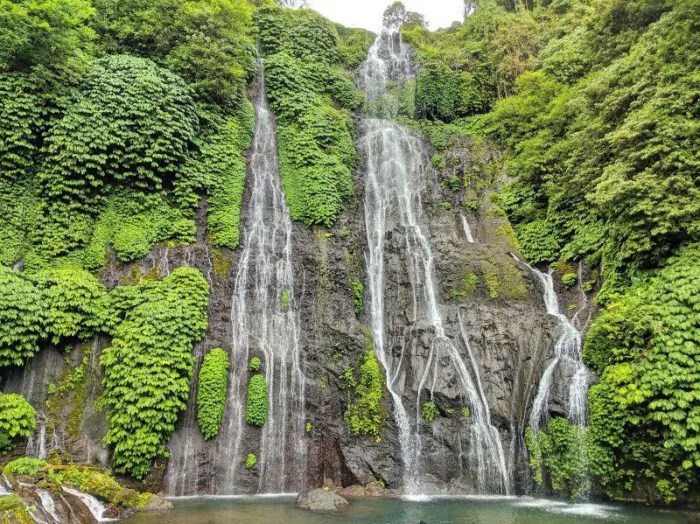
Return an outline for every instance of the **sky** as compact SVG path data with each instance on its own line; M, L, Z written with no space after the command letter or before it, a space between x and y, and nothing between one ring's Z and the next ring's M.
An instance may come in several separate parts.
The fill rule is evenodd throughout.
M395 0L307 0L309 6L331 20L349 27L362 27L377 32L381 31L383 10ZM429 28L433 30L443 27L448 27L455 21L462 21L464 9L463 0L402 0L408 10L418 12L424 15L428 23Z

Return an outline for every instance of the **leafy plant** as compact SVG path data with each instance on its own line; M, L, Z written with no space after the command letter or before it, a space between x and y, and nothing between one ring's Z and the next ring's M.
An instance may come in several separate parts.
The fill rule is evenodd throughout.
M199 372L197 396L197 405L198 411L197 418L199 426L206 441L218 435L221 425L225 408L229 369L230 365L228 353L220 348L215 348L206 355Z
M257 458L255 454L253 453L249 453L246 455L245 466L246 468L250 470L254 468L257 463Z
M268 411L268 397L267 386L265 378L262 374L255 374L250 378L247 392L246 415L246 422L251 425L256 426L263 426L267 419Z
M36 413L34 409L21 395L0 393L0 452L7 452L12 450L20 441L28 439L32 434L36 425Z
M440 414L440 412L436 405L431 401L427 401L423 403L421 410L421 415L424 421L428 423L432 423Z
M46 460L28 457L23 457L14 460L6 464L3 468L3 473L8 475L15 476L21 475L32 476L47 465Z
M4 266L0 266L0 287L3 291L0 295L0 367L14 365L21 365L38 351L40 340L43 336L43 312L41 295L35 286L20 273Z
M106 407L109 426L104 442L113 447L113 463L115 471L143 479L155 458L167 456L166 444L174 431L178 415L186 407L193 367L192 347L204 334L207 324L208 284L197 269L183 267L175 270L163 281L146 281L128 292L124 291L113 298L114 315L123 315L123 321L115 327L112 345L104 350L100 359L104 369L102 404Z
M356 383L353 396L345 412L345 419L353 435L368 436L379 438L381 427L386 417L386 412L382 405L382 400L384 389L384 376L374 353L374 349L370 347L365 352L364 359L359 371L359 379Z
M249 371L255 372L258 372L261 368L261 361L260 357L255 356L250 359L249 366L248 365Z

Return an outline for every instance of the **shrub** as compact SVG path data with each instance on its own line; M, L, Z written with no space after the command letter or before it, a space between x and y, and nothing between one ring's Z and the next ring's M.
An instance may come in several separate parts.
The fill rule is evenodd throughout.
M87 339L103 326L106 319L107 294L105 288L95 277L85 270L68 267L57 269L45 270L36 275L35 279L38 288L41 292L45 309L45 329L54 344L58 344L62 339L71 338Z
M255 374L250 378L247 392L246 415L246 422L251 425L256 426L263 426L267 419L268 411L268 398L267 385L263 374Z
M362 313L364 305L364 287L362 282L358 277L353 277L350 281L350 286L352 291L353 297L353 303L356 314L359 315Z
M218 435L223 417L226 401L228 374L230 365L228 353L219 347L210 351L204 359L199 374L197 400L198 413L197 418L199 425L206 441Z
M245 466L246 468L250 470L250 469L254 468L257 463L257 459L255 454L253 453L249 453L246 455Z
M562 281L563 285L567 288L570 288L574 286L578 281L578 275L575 273L567 273L562 276Z
M42 337L43 309L41 295L34 285L20 273L4 266L0 266L0 313L0 367L13 365L17 366L21 365L38 351L40 338Z
M19 441L28 439L32 434L36 426L36 414L35 410L21 395L0 393L0 452L10 451Z
M422 406L421 415L424 421L428 423L432 423L440 414L440 413L436 405L431 401L427 401Z
M345 419L348 424L353 435L363 435L378 438L381 428L386 416L386 412L382 406L382 400L384 388L384 376L373 349L370 347L365 353L363 362L360 368L360 377L355 388L353 399L348 405L345 415Z
M23 458L16 459L10 462L3 467L3 473L8 475L15 476L21 475L30 476L34 475L45 466L47 465L47 461L29 457L21 457Z
M115 329L112 345L104 350L100 360L104 368L102 404L108 408L107 416L109 425L104 441L113 447L113 463L115 471L141 479L147 474L154 458L167 456L166 444L173 433L179 413L186 408L193 365L192 346L203 336L207 326L208 284L198 270L190 268L179 268L162 281L148 281L113 295L114 314L125 318Z
M250 360L249 365L249 371L251 371L256 372L260 370L261 366L261 360L259 357L255 356Z

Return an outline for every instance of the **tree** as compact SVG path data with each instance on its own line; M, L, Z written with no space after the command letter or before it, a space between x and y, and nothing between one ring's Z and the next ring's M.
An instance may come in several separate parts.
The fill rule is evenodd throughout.
M88 0L0 0L0 69L14 71L42 70L54 73L78 74L83 68L87 59L91 54L95 33L88 25L95 12Z

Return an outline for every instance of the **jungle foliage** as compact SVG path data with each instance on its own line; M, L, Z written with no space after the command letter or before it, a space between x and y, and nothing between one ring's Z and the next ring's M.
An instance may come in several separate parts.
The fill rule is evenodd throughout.
M357 157L352 135L352 122L349 111L359 108L364 99L355 89L349 74L342 69L342 52L336 27L313 11L305 9L296 11L277 8L263 8L256 13L259 43L265 58L266 83L271 107L277 118L281 177L292 220L300 220L309 225L333 225L345 201L353 195L352 173Z

